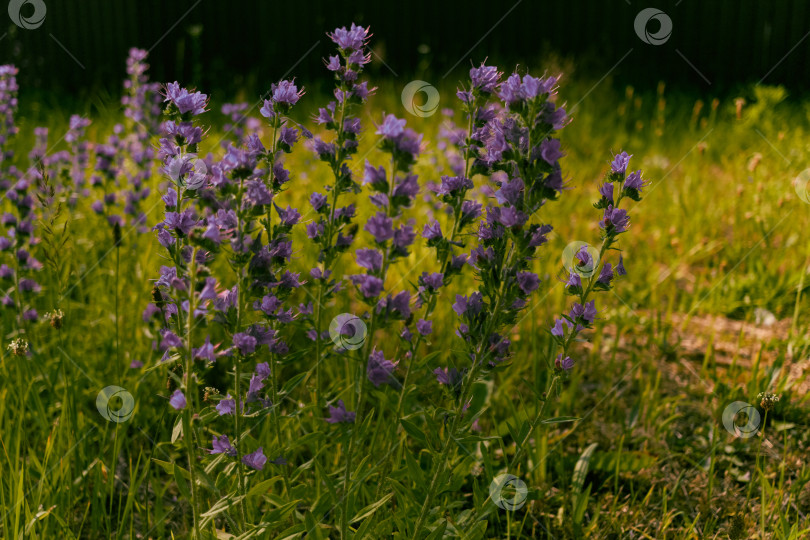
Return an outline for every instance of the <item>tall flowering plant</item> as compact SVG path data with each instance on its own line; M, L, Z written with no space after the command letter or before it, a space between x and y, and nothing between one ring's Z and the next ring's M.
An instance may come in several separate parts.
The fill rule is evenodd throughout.
M127 78L124 82L125 95L120 99L125 108L124 115L129 121L128 132L124 137L122 143L124 155L130 160L132 166L125 170L128 181L128 189L122 194L124 199L124 214L131 217L140 232L146 232L146 216L141 207L142 202L150 195L150 188L146 184L152 173L152 166L155 156L154 148L150 142L152 135L158 132L161 106L160 84L150 81L147 73L149 66L146 62L148 51L131 47L126 63Z
M626 152L621 152L613 158L603 184L599 188L600 199L593 206L604 211L599 224L601 235L601 244L598 250L585 244L578 248L571 258L567 258L565 294L574 298L570 311L559 316L549 330L558 352L548 366L554 375L544 396L554 389L555 384L572 370L576 363L571 354L572 346L583 330L592 328L598 314L594 300L589 300L594 292L612 290L615 277L627 275L621 253L612 264L606 260L611 251L620 251L616 246L620 235L626 233L630 224L628 212L619 207L624 199L640 201L643 189L646 185L640 170L627 174L630 157ZM545 406L544 400L534 419L525 426L523 438L516 441L517 451L510 462L510 467L514 466L525 453L526 444L542 418Z
M350 28L342 27L327 35L338 47L338 53L325 60L327 69L334 73L336 84L333 92L335 99L320 109L314 121L332 134L331 142L326 142L320 137L313 138L310 148L329 166L333 179L331 184L324 186L325 194L318 191L311 194L309 201L318 217L306 226L307 235L318 247L317 263L309 272L315 284L313 315L309 318L308 336L315 342L315 392L317 404L321 406L321 360L328 350L325 342L330 333L325 328L323 307L341 288L341 281L333 276L333 268L340 255L349 249L354 240L358 227L353 221L355 214L355 204L339 206L342 196L351 193L358 193L360 189L347 162L357 152L358 138L362 128L360 118L353 116L353 109L357 106L364 104L375 89L368 86L368 82L358 79L371 58L366 48L370 35L367 28L353 24Z
M397 438L392 435L405 412L405 398L409 391L415 359L424 357L421 348L434 332L432 316L443 291L447 289L455 277L461 274L468 265L468 255L462 251L466 245L465 238L482 214L482 204L470 197L474 186L470 178L473 164L482 144L478 136L493 113L492 105L488 102L502 74L495 67L483 65L470 70L470 83L458 89L467 120L467 129L443 126L449 147L445 152L454 174L442 176L439 182L429 182L428 187L439 210L447 216L448 224L443 227L439 220L433 219L424 225L421 236L428 247L434 249L439 272L422 271L417 280L416 309L423 309L421 315L411 327L405 326L399 336L403 340L406 360L402 385L394 412L396 421L390 423L386 435L382 440L384 445L384 455L389 455ZM393 458L386 461L379 478L378 495L387 481L387 473L393 465ZM434 374L441 379L448 370L435 367Z
M417 235L412 220L402 221L403 209L411 206L420 188L412 168L418 157L422 136L406 126L406 121L390 114L385 116L375 133L380 136L379 147L389 158L390 165L387 170L384 165L375 167L366 160L364 180L372 192L370 200L377 210L363 227L372 239L372 247L357 249L355 262L366 271L349 276L360 298L370 309L368 331L359 357L365 364L365 376L355 377L354 387L359 387L355 414L361 413L366 395L366 379L377 388L385 384L401 386L394 374L398 363L385 358L385 351L375 345L376 332L391 326L397 321L405 321L399 334L407 339L410 333L407 325L411 322L411 294L407 289L396 292L386 292L386 279L392 263L407 258ZM347 534L350 481L357 438L359 430L353 429L350 436L346 456L341 524L344 538Z
M271 414L277 448L283 446L279 428L277 388L277 361L290 350L282 337L282 325L312 311L311 307L285 308L285 303L302 283L299 275L286 267L292 255L291 231L301 217L295 208L283 208L274 200L290 180L290 172L284 167L283 155L291 151L300 134L285 116L303 94L291 80L274 84L261 112L271 121L272 139L269 150L256 132L251 134L240 144L228 143L225 154L219 161L198 159L198 146L205 134L195 120L207 107L207 96L169 84L166 89L166 114L160 148L165 174L173 181L163 198L166 205L165 219L157 225L158 237L176 266L163 266L155 291L156 303L148 309L145 318L160 315L166 322L160 346L166 360L176 358L184 360L183 376L176 378L177 387L169 398L169 405L179 411L188 453L191 481L194 490L196 458L193 443L197 429L192 420L205 417L213 438L208 454L216 457L216 463L233 458L236 474L237 514L232 518L237 530L244 531L252 511L243 504L249 472L263 470L268 461L263 444L252 442L246 419ZM208 387L204 399L216 405L200 409L195 382L195 361L206 361L209 366L224 357L231 360L233 382L225 393ZM220 282L228 285L221 289L212 267L218 255L232 272ZM212 322L221 328L227 339L224 349L212 340ZM208 328L204 339L194 336L197 326ZM283 467L287 461L280 455L269 462ZM195 501L195 528L203 524ZM221 417L231 423L223 431L216 420ZM203 499L192 492L198 502Z
M38 241L35 232L34 194L32 189L40 173L35 166L24 175L10 162L14 154L10 144L18 129L14 119L17 108L17 98L18 86L16 81L17 67L3 64L0 68L0 160L0 187L2 199L10 203L6 206L10 211L0 212L0 225L4 233L0 236L0 302L4 320L17 320L17 329L22 329L28 323L37 321L39 316L33 302L35 295L41 291L41 285L36 279L36 273L42 269L42 264L33 256L33 250Z
M195 347L195 327L204 321L208 311L207 306L217 299L215 278L211 277L207 264L211 261L216 244L217 222L209 217L201 219L193 203L198 197L198 190L207 186L207 177L204 172L195 168L192 161L204 133L196 122L196 118L207 110L208 96L199 92L190 92L174 82L165 87L166 116L170 119L163 123L159 154L164 162L164 171L174 183L162 197L165 207L164 220L156 225L158 240L167 251L173 266L162 266L153 293L155 304L166 324L161 331L160 347L164 360L174 360L183 364L181 376L172 372L175 388L169 399L169 405L181 413L182 432L187 454L194 531L196 538L200 536L197 481L194 430L192 426L194 404L198 401L194 370L194 359L209 353L208 342L201 347Z
M452 308L460 318L457 333L467 354L461 365L436 369L437 381L451 389L453 402L440 452L434 456L432 478L414 532L415 538L421 535L437 488L444 480L455 442L463 445L476 419L476 411L468 410L474 383L510 357L510 342L505 333L518 322L519 313L527 307L530 295L539 288L540 280L530 268L537 249L545 243L551 226L534 222L533 217L547 201L557 199L564 187L559 159L563 156L556 133L565 126L565 110L555 106L556 77L540 78L515 73L499 84L496 69L471 73L473 81L469 91L460 91L457 96L468 105L476 102L476 94L485 89L495 93L502 103L500 110L493 107L482 109L484 123L472 137L481 144L474 148L472 172L491 177L497 189L477 232L477 245L469 254L479 289L468 295L457 295Z

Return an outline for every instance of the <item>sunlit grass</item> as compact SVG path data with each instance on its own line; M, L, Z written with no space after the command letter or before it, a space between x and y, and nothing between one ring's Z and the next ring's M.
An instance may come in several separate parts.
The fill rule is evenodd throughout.
M562 135L570 191L540 212L557 226L534 268L545 281L511 338L514 343L514 364L490 384L488 407L480 422L483 433L510 438L510 428L533 416L537 403L516 398L545 387L549 323L566 302L559 279L562 249L572 240L598 242L598 211L580 211L597 199L596 190L611 151L628 150L651 184L643 201L630 208L633 233L622 238L627 275L612 293L597 298L603 323L576 349L577 365L558 398L550 401L549 417L575 416L582 420L547 427L532 444L531 469L519 473L530 488L529 504L519 512L488 511L488 537L724 538L735 525L745 539L764 530L774 538L801 538L808 534L810 505L807 356L807 304L810 209L796 194L793 179L810 164L805 108L799 103L781 103L776 91L761 91L738 111L732 99L700 101L680 94L616 92L608 85L576 81L562 88L574 118ZM25 329L34 355L22 360L5 350L14 333L12 317L3 316L2 366L0 372L0 531L7 538L184 538L191 519L170 467L181 451L171 443L173 424L167 412L166 369L127 369L133 359L155 367L161 355L151 347L156 335L141 319L161 260L155 237L125 230L118 266L110 228L83 202L65 214L69 239L59 254L66 267L61 291L49 266L42 273L41 314L60 306L66 314L61 331L40 322ZM322 414L305 406L309 393L306 388L283 404L290 462L315 452L329 434L311 432ZM753 403L763 390L781 394L783 400L768 415L762 438L735 439L722 427L723 408L737 400ZM474 474L448 489L467 494L466 504L448 507L448 532L479 497L514 446L493 442L490 451L472 457ZM250 494L251 506L268 520L309 527L317 487L296 491L297 506L282 508L274 477L265 490ZM328 170L301 148L287 160L294 180L277 201L300 208L306 222L309 192L327 180ZM422 119L407 116L410 125L425 133L426 151L417 168L421 181L435 180L447 170L436 145L441 113ZM106 422L94 407L99 390L113 383L128 389L137 404L130 422ZM362 122L368 127L385 111L404 115L395 84L383 84ZM437 313L430 347L447 350L454 347L454 321L447 301ZM114 107L96 107L88 138L101 141L121 118ZM416 281L410 270L428 263L431 252L417 244L409 260L389 276L390 283ZM295 234L293 266L304 275L315 262L302 231ZM373 537L386 537L403 516L394 503L377 515ZM217 105L207 114L213 125L202 152L219 150L223 134ZM367 130L354 166L378 159L373 128ZM161 175L151 179L149 225L160 220ZM432 373L423 372L412 380L428 402L436 391ZM22 120L17 156L23 159L30 146L32 125ZM56 111L50 128L54 138L63 134L69 111ZM422 226L433 210L424 202L409 213ZM355 309L346 296L329 307L331 315ZM325 378L338 384L345 367L327 364ZM458 280L446 294L469 293L473 283ZM215 367L201 384L216 386L225 374ZM392 472L394 481L415 481L409 468ZM371 210L364 196L358 196L360 222ZM338 480L340 472L327 472L322 479L327 487ZM251 436L269 439L269 426L261 426ZM305 98L311 108L324 100L312 93ZM343 270L354 272L354 262L345 256ZM316 529L321 537L336 537L336 531ZM442 106L455 98L443 88ZM338 470L338 455L328 460Z

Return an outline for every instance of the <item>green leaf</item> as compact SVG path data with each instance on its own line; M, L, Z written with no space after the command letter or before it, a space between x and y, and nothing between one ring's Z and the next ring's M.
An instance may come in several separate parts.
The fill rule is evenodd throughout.
M378 509L390 500L394 493L392 492L386 495L379 500L369 505L358 512L350 521L350 523L355 523L362 520L367 518L374 514Z
M579 417L564 416L560 417L555 417L543 420L539 423L544 424L555 424L568 422L577 421L581 419Z
M472 419L477 417L482 412L488 400L490 392L489 383L482 381L478 381L473 384L472 393L470 400L470 405L464 415L468 415Z
M518 430L515 426L508 422L506 423L509 434L516 445L521 446L528 436L531 429L530 421L526 420L523 420Z
M267 521L277 523L286 519L295 509L301 501L300 499L296 499L267 513L264 517Z
M420 428L413 423L409 421L404 419L400 419L400 422L406 432L413 438L419 441L425 446L427 446L427 440L425 435Z
M307 372L302 372L288 380L284 385L279 394L285 395L291 393L301 382L307 375Z
M410 481L414 483L418 486L425 485L424 478L423 479L424 474L421 468L411 452L406 451L404 453L406 464L410 477Z
M447 521L444 521L434 529L426 539L427 540L438 540L443 538L445 531L447 527Z
M275 478L271 478L258 483L253 486L246 494L248 497L260 494L266 492L269 488L276 480Z
M488 526L488 521L479 521L474 524L465 534L464 538L470 540L478 540L484 538L485 533Z
M573 522L577 524L581 524L586 510L589 499L590 489L591 491L591 485L588 485L583 492L577 495L572 515Z
M206 528L211 521L217 516L238 503L243 499L243 496L237 496L235 491L227 494L214 503L210 509L199 515L203 518L200 523L201 528Z
M319 524L316 520L312 512L307 512L304 516L307 529L307 538L311 538L314 540L319 540L323 537Z
M177 420L172 431L171 442L174 443L181 437L183 433L183 429L182 416L178 416Z
M594 452L598 445L597 443L591 443L583 452L578 459L574 469L572 480L573 489L575 493L581 493L589 467L589 463Z
M308 529L305 524L297 524L287 529L281 533L277 538L277 540L291 540L303 537Z
M183 496L188 500L192 499L189 483L190 474L184 469L180 467L175 464L173 468L173 472L178 488Z
M162 468L169 474L174 474L174 463L165 461L154 458L151 460Z
M445 351L440 349L429 354L421 358L417 363L418 367L419 366L425 365L445 352Z

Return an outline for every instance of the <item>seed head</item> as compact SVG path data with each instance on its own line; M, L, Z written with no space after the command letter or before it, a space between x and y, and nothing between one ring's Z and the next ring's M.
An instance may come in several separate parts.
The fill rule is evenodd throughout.
M760 402L760 406L767 411L772 410L779 401L779 396L775 394L764 392L758 394L757 398Z
M204 391L204 401L209 402L213 401L211 399L212 395L213 396L219 395L219 390L213 387L206 387Z
M63 322L64 314L61 309L55 309L55 310L46 314L46 317L49 321L51 326L56 329L61 329Z
M11 341L7 348L13 355L22 357L27 355L29 347L28 343L24 338L18 338Z

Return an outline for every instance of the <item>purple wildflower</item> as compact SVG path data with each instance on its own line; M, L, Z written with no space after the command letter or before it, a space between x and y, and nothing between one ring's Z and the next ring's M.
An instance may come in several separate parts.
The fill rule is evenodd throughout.
M611 172L618 175L624 175L630 159L633 156L626 153L628 152L622 151L614 157L614 159L611 163Z
M482 63L480 67L475 67L471 68L469 73L473 88L483 93L489 94L493 92L497 86L502 73L499 72L495 66L487 66Z
M275 103L290 106L295 105L304 93L303 88L300 92L293 81L283 80L276 85L275 84L271 86L272 98Z
M190 92L184 88L180 88L178 82L174 82L166 85L164 92L165 100L174 104L181 114L189 113L193 116L203 113L207 104L208 98L206 95L199 92Z
M392 140L398 137L404 133L404 128L407 120L402 119L398 119L392 114L388 114L384 119L383 123L379 125L376 134L381 135L387 139Z
M419 278L419 284L430 289L437 290L442 287L444 279L443 274L439 273L434 273L428 274L427 272L423 272Z
M525 295L529 295L530 294L539 287L539 279L537 275L532 272L519 272L516 277L518 285Z
M328 408L330 417L326 419L327 422L332 424L339 423L354 423L356 416L356 412L347 411L342 399L337 402L337 407L329 406Z
M599 192L605 200L606 199L612 205L614 201L614 187L612 183L608 182L599 187Z
M183 393L179 388L170 396L169 403L175 410L181 410L185 408L187 404L185 395Z
M216 361L215 347L210 340L210 336L206 336L206 340L202 347L193 349L194 359L207 360L210 364Z
M383 256L377 249L359 249L356 253L356 260L358 265L373 272L377 272L382 268Z
M222 400L217 404L216 409L220 416L234 414L236 409L235 404L235 400L228 394L225 399Z
M368 32L368 28L364 28L353 23L348 31L345 26L337 29L333 32L327 34L333 42L337 44L339 48L345 51L354 51L362 49L365 45L365 43L369 36Z
M351 281L358 287L365 298L375 298L381 294L383 287L383 281L378 277L362 274L358 275L354 275L350 276Z
M393 238L394 233L393 228L393 220L382 212L380 212L369 219L364 229L373 235L377 243L382 243Z
M237 452L228 439L227 435L223 435L218 438L214 434L212 444L212 449L207 451L210 454L221 454L223 453L232 457L236 457Z
M609 232L620 233L626 231L629 224L629 217L626 211L627 210L615 208L612 205L605 209L603 220L600 221L599 226Z
M268 362L263 362L256 365L255 371L261 380L267 379L271 375L269 364Z
M377 387L383 384L391 382L393 379L392 375L398 364L385 359L382 351L378 351L376 347L369 357L367 367L367 375L370 381Z
M610 263L605 263L597 279L597 283L599 283L605 286L609 286L614 277L612 266Z
M618 265L617 263L616 271L616 275L623 276L627 274L626 270L623 263L623 258L620 254Z
M239 350L242 355L247 355L252 354L255 350L257 343L256 338L246 333L238 333L233 336L233 343Z
M646 186L646 182L643 181L642 175L640 170L636 170L635 172L629 174L626 178L624 184L624 189L632 189L639 192Z
M267 460L266 456L263 453L263 448L259 447L254 453L247 454L242 457L242 462L249 467L258 470L262 470Z
M461 382L463 373L458 371L456 368L450 368L447 367L443 368L436 368L433 372L436 377L438 383L445 385L455 387Z
M321 210L327 203L327 197L319 193L315 192L310 197L310 203L316 212Z
M561 318L557 318L554 325L551 330L551 334L556 337L560 338L564 337L565 329L562 325L570 326L566 320Z
M563 358L562 352L560 353L555 360L555 368L563 370L568 371L573 368L574 362L571 358L567 356Z
M470 314L474 316L481 312L483 305L483 297L481 293L475 292L468 297L460 295L456 295L456 301L451 308L460 316L464 316L466 314Z
M253 374L250 380L249 384L248 393L248 401L252 401L256 400L258 396L258 392L263 388L263 384L260 376L256 374Z
M425 239L429 240L442 239L442 233L440 225L437 220L425 225L422 235Z
M541 156L546 163L553 165L564 155L560 150L560 141L557 139L546 139L541 143L540 148Z
M576 320L580 319L584 320L587 324L591 324L595 320L597 313L595 306L595 301L591 301L586 303L584 306L579 303L574 303L569 316L572 320Z
M582 289L582 284L581 279L579 274L575 272L571 272L566 283L566 289L569 293L574 294L578 294Z

